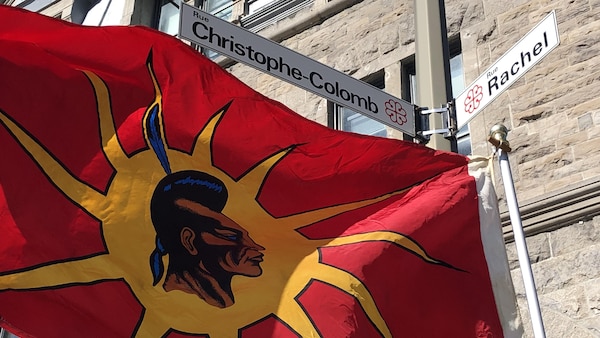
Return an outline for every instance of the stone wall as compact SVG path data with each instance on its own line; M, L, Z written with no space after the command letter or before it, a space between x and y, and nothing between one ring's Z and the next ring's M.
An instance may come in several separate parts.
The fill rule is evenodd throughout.
M600 215L600 192L600 92L600 0L450 0L446 2L447 25L450 38L460 36L466 85L476 78L552 10L556 11L561 44L500 96L470 123L473 154L488 156L494 151L486 139L490 129L495 123L504 123L509 129L509 139L514 150L510 155L511 166L533 266L547 337L600 337ZM413 0L382 0L356 1L338 0L334 1L316 1L312 8L265 29L261 34L275 36L282 27L293 27L294 20L304 20L321 7L347 2L350 6L329 17L315 17L312 26L288 36L281 44L360 79L383 68L386 75L386 90L397 96L401 93L401 72L408 57L415 53ZM265 95L280 101L299 113L325 125L327 121L327 102L321 98L240 64L228 68L232 73ZM533 337L522 280L505 205L503 185L496 167L496 184L501 206L514 282L527 337Z
M528 248L539 301L547 337L566 338L587 338L600 337L600 215L592 219L578 222L569 226L550 232L538 234L527 238ZM515 244L509 242L507 250L520 312L523 320L526 337L533 337L532 330L521 270L518 261Z

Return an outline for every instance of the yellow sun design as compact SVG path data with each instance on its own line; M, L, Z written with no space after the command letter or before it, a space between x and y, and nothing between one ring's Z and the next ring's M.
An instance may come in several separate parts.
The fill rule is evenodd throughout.
M239 276L232 278L232 289L236 303L226 308L215 308L196 296L182 292L166 292L162 287L162 281L154 286L148 263L149 254L155 249L155 232L150 217L149 206L153 189L166 174L152 149L136 153L130 157L125 153L118 139L112 115L109 91L104 81L92 72L84 71L94 90L97 102L102 150L116 171L106 192L102 193L74 177L47 151L4 113L0 111L0 121L37 163L50 180L71 200L103 223L101 228L107 251L97 256L50 264L0 276L0 290L29 290L89 283L108 280L124 280L145 309L132 336L159 337L172 330L189 333L207 334L213 337L238 337L238 330L268 316L276 316L302 337L319 337L318 330L295 299L312 280L319 280L343 290L356 299L378 331L385 337L392 336L371 295L363 283L351 274L335 267L319 263L319 248L374 241L383 241L397 245L417 255L427 263L448 265L431 257L413 240L396 232L379 231L321 240L308 239L295 230L342 213L381 201L408 190L398 191L368 200L334 206L284 217L274 218L256 201L261 188L271 169L294 147L286 148L259 162L240 178L235 180L211 164L211 140L229 105L214 115L199 134L190 154L170 149L163 143L172 172L191 169L202 171L222 180L230 194L222 213L244 227L256 242L266 246L262 275L254 278ZM148 107L144 121L153 108L158 109L159 133L164 141L164 127L162 123L162 95L150 61L146 64L155 87L155 100ZM168 266L168 256L164 256L163 265ZM134 239L136 249L131 248Z

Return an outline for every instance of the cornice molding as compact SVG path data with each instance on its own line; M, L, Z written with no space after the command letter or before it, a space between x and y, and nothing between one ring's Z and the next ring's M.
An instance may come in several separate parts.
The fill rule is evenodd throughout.
M570 225L576 222L588 219L600 214L600 177L589 179L542 196L519 203L523 230L526 236L531 236L543 232L552 231L562 227ZM510 242L514 241L514 236L507 207L503 205L500 209L501 220L505 241Z

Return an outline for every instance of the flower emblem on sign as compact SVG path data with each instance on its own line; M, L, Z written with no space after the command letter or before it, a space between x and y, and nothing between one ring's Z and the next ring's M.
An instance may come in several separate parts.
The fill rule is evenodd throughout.
M467 96L464 103L465 105L465 111L469 113L470 114L474 112L479 106L483 97L483 91L481 86L477 85L476 85L468 91Z
M385 104L385 113L389 116L391 121L399 125L404 125L407 121L407 113L400 103L390 98Z

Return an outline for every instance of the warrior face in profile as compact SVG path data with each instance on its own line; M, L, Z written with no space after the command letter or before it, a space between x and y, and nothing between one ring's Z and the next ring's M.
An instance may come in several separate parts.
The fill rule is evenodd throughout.
M263 247L253 241L246 230L237 223L221 213L228 198L226 187L219 179L202 172L189 170L170 174L161 180L155 190L151 202L151 218L157 234L157 247L150 259L156 285L162 276L162 255L169 254L169 263L163 288L167 291L178 290L197 295L211 305L222 308L233 305L234 297L231 288L232 276L239 275L255 278L263 273L260 264L263 260Z

